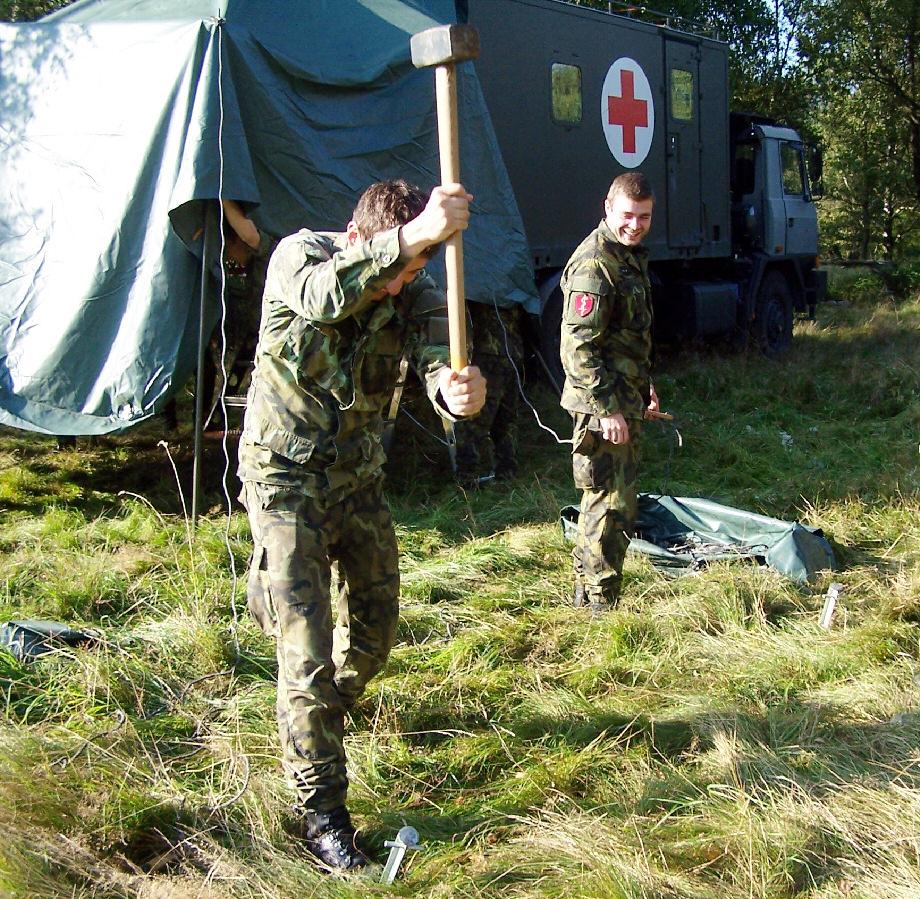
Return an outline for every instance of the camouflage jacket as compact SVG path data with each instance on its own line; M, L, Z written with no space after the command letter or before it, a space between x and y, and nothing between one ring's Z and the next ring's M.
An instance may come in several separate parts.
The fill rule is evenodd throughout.
M381 445L383 414L393 392L401 357L406 350L437 411L446 419L454 419L438 401L437 378L448 358L445 298L435 282L423 271L394 298L369 299L399 273L406 262L399 259L398 229L392 229L349 247L344 236L303 230L282 240L269 262L256 359L240 444L238 473L241 479L289 486L334 502L379 476L386 457Z
M652 310L646 248L630 248L618 242L610 228L603 221L577 248L565 267L562 278L563 306L560 356L566 377L561 402L566 410L604 417L620 412L627 419L640 419L649 400Z

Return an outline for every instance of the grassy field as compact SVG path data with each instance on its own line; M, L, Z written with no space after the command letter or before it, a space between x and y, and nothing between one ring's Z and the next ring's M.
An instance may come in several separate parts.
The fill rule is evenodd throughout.
M207 446L207 514L191 536L173 468L187 484L191 441L187 431L167 440L160 423L58 452L53 439L7 430L0 434L0 620L45 617L94 631L98 643L22 664L0 651L4 723L0 732L0 895L12 897L476 897L647 897L653 899L776 897L878 899L920 897L920 297L880 297L878 285L848 274L847 303L822 305L817 322L798 322L794 348L782 363L710 349L662 355L655 383L664 406L678 414L678 427L648 426L642 489L699 496L821 527L833 543L841 569L802 589L767 569L727 563L680 580L667 580L638 555L628 557L624 598L617 611L596 619L567 606L570 554L558 524L559 507L574 501L567 448L523 417L518 481L465 494L451 484L442 447L406 419L400 421L389 486L402 549L403 609L398 647L356 711L348 737L352 811L379 857L402 823L415 825L424 844L391 889L376 884L381 869L344 881L319 874L284 829L289 798L278 767L274 721L274 651L245 613L244 586L249 527L235 502L230 517L220 484L225 464L219 443ZM535 386L531 393L544 421L567 436L564 416L548 393ZM830 630L817 623L830 581L846 585Z

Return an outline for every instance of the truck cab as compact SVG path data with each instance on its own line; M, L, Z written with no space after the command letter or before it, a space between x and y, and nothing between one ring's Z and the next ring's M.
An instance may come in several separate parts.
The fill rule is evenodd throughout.
M809 189L804 154L804 146L797 132L789 128L766 125L754 125L743 139L735 141L733 148L734 165L732 191L733 205L740 206L742 226L736 236L740 243L739 249L756 249L776 257L813 255L817 242L817 215Z
M805 146L797 132L765 118L739 114L731 114L731 145L732 251L741 271L746 289L742 294L742 318L752 323L752 331L763 349L774 354L785 349L791 336L793 310L813 315L816 304L826 291L825 274L817 268L816 252L818 240L817 212L809 182ZM772 323L763 320L772 315Z

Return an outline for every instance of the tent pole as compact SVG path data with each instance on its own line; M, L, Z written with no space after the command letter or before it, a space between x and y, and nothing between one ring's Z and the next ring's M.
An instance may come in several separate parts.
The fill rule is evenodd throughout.
M196 526L200 505L200 492L204 403L203 391L205 358L209 338L205 326L209 277L211 238L213 211L210 203L206 203L205 208L200 289L199 332L197 368L195 396L194 445L191 522L193 530Z

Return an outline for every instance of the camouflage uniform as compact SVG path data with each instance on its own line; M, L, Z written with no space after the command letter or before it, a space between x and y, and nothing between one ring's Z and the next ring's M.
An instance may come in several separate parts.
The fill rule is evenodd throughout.
M442 416L453 419L437 398L438 375L448 357L444 295L423 271L394 298L368 299L401 272L407 261L399 259L398 229L394 228L350 247L344 236L303 231L282 240L269 263L256 361L240 445L238 473L244 484L242 499L249 513L254 543L248 586L249 607L262 628L276 638L278 662L277 710L284 768L304 810L329 811L344 804L347 785L344 749L344 715L384 663L395 639L399 586L396 537L382 487L382 416L393 390L402 353L407 349L432 401ZM339 582L334 623L330 599L332 564L337 564Z
M561 359L566 377L561 403L573 416L573 470L575 485L583 491L576 544L573 555L576 588L583 586L588 603L614 604L619 596L623 561L636 511L638 465L642 416L649 401L652 310L646 248L621 245L603 220L575 251L566 266L561 283L564 299L561 345ZM598 418L622 413L629 427L630 441L616 445L602 437Z
M523 361L522 310L517 304L508 309L470 301L467 306L472 326L473 364L477 365L489 385L485 404L479 416L458 422L455 428L457 456L457 477L461 483L474 481L481 473L479 469L480 450L485 447L497 478L513 477L517 468L515 446L519 392L518 373L522 374Z

